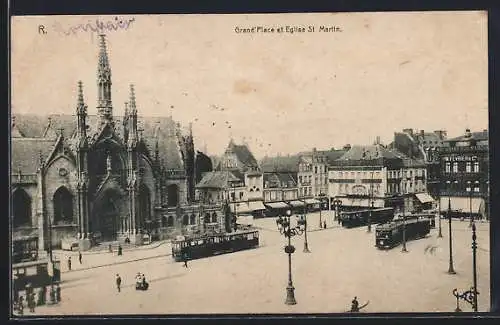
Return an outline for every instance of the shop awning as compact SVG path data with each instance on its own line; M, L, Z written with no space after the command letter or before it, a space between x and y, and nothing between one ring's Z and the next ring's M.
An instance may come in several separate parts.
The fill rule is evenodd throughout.
M303 201L307 204L317 204L321 203L320 201L316 199L311 198L309 199L304 199Z
M305 206L305 203L301 201L297 200L293 201L290 201L289 204L293 207L300 207Z
M441 197L440 200L441 207L441 211L447 211L449 203L448 203L450 198L451 210L453 211L457 211L465 213L472 211L472 213L480 213L480 208L483 203L484 206L484 198L472 197L473 198L467 197Z
M263 204L262 201L251 201L249 202L248 203L249 209L251 209L253 211L266 210L266 208Z
M417 193L415 195L419 201L423 204L427 203L434 202L434 200L429 194L425 193Z
M284 202L274 202L270 203L266 203L265 205L270 208L275 209L289 208L289 205Z

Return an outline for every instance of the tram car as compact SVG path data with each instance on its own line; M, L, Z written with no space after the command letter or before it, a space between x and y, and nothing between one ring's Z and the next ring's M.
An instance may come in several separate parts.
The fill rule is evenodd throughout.
M406 241L412 240L425 237L430 231L432 217L416 215L411 215L404 218L399 218L387 223L381 224L376 226L376 247L380 249L390 249L400 245L403 241L403 232L405 232Z
M381 208L371 209L352 211L344 211L340 213L340 218L342 226L346 228L351 228L360 226L367 225L370 218L370 224L380 224L385 223L391 221L394 217L394 209L389 207L390 208Z
M225 253L229 253L249 249L255 248L259 246L259 234L258 230L239 230L232 233L213 234L189 237L181 236L172 241L172 257L177 263L185 260L197 259Z

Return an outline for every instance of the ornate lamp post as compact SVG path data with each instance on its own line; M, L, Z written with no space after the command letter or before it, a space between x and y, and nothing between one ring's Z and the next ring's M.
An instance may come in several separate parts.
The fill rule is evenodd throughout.
M295 252L295 247L291 245L291 237L298 235L301 235L304 231L300 226L300 221L297 227L292 228L290 223L291 211L287 210L285 217L279 217L277 221L278 228L281 234L285 236L288 240L288 244L285 248L285 251L288 255L288 284L286 288L287 294L285 304L290 305L294 305L297 303L294 296L294 289L292 280L291 261L291 255Z
M468 303L472 306L474 312L478 312L478 306L477 297L479 293L477 289L477 280L476 257L476 251L477 247L476 238L476 226L474 222L471 227L472 227L472 240L473 262L473 286L470 288L471 289L461 293L455 288L452 293L456 299L456 307L455 312L461 312L459 304L459 300L461 299Z
M402 210L403 216L403 241L402 252L406 253L407 252L406 241L406 219L405 208L404 193L403 195L403 206Z
M441 180L439 180L438 187L438 236L436 237L441 238L443 237L442 233L441 218Z
M340 210L339 212L342 202L340 199L336 199L333 201L335 209L335 214L334 221L337 220L339 220L340 216Z
M371 231L372 214L373 206L374 208L373 195L373 179L374 173L372 170L371 174L370 193L370 208L368 218L367 232L370 233Z
M470 213L470 217L469 228L471 228L473 223L473 219L472 204L472 183L471 181L467 181L467 192L469 192L469 201Z
M454 270L453 263L453 259L452 240L452 226L451 207L451 199L449 196L448 201L448 209L447 213L449 229L449 268L448 273L451 274L457 274Z
M477 240L476 233L476 226L474 222L472 224L472 241L473 261L473 287L474 291L473 302L473 309L476 313L478 310L477 295L479 294L477 290L477 275L476 254L477 247L476 238Z
M307 234L307 221L306 217L307 217L305 214L300 217L302 218L298 220L298 225L303 225L304 227L304 247L303 252L306 253L310 253L310 251L308 247Z

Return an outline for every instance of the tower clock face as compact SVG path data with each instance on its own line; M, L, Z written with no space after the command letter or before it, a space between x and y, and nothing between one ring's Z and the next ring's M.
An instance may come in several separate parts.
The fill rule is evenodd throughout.
M68 172L65 168L60 168L59 171L59 175L64 177L65 176L69 173Z

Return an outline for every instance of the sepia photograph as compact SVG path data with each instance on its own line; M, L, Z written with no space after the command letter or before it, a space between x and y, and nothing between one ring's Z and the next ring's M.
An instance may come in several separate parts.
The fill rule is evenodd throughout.
M10 204L11 313L13 317L146 315L321 314L490 312L490 218L488 92L488 14L483 11L417 12L290 13L286 14L211 14L15 16L11 17Z

